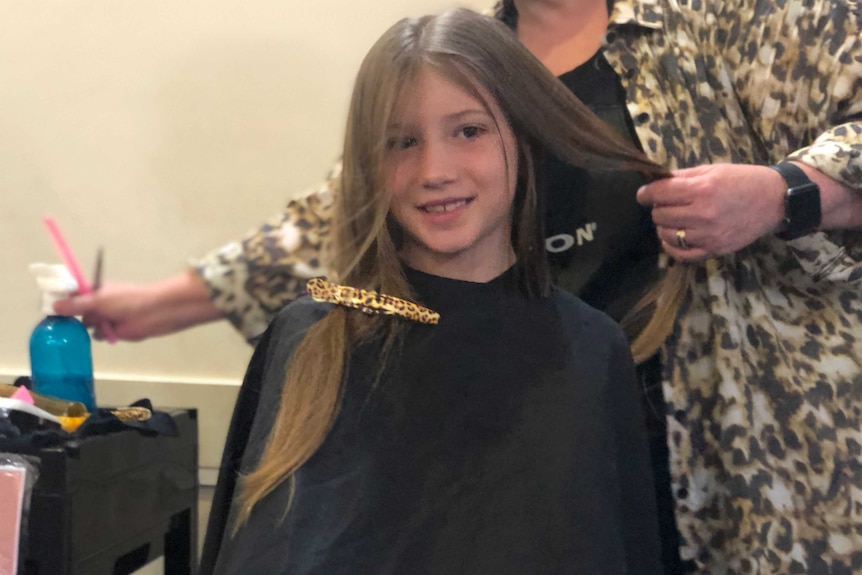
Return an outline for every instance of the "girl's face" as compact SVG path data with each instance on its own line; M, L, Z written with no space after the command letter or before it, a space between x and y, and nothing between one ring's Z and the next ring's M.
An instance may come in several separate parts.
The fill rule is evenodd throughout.
M490 111L478 100L444 77L427 68L403 94L388 130L385 163L386 188L391 195L390 213L403 230L404 236L400 255L403 262L414 269L456 279L481 282L493 279L514 263L515 257L511 244L512 207L517 177L517 150L515 137L496 103L486 97Z

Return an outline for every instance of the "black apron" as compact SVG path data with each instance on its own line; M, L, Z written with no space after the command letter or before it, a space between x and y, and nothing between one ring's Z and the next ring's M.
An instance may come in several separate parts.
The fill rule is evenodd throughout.
M646 180L640 173L621 171L612 172L587 170L573 167L555 158L548 158L543 176L547 192L545 224L546 247L554 283L608 314L617 321L621 321L659 276L657 259L660 252L660 245L650 211L636 202L636 191ZM657 355L638 366L638 376L643 389L643 402L650 442L650 449L656 489L665 574L688 572L679 559L679 536L676 525L669 467L665 405L661 384L661 360ZM642 150L627 110L625 92L615 72L599 51L586 63L558 78L592 111L635 146ZM628 338L633 339L644 326L648 315L626 326Z

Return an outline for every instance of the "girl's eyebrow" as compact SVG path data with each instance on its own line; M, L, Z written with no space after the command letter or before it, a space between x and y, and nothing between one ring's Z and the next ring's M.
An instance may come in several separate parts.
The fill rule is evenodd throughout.
M446 121L455 121L463 119L465 117L474 116L474 115L486 117L491 117L490 113L483 109L477 108L470 108L449 114L442 118ZM405 124L395 122L389 125L387 129L390 130L396 130L404 128ZM411 125L407 124L407 128Z
M466 109L461 111L445 116L446 119L453 120L457 120L467 116L478 115L489 117L490 115L486 110L482 109Z

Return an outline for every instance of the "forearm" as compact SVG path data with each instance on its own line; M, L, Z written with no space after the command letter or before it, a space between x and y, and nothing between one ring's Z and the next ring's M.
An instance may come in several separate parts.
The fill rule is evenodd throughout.
M54 308L58 314L81 316L85 324L93 328L95 338L105 339L104 327L109 326L119 340L138 341L152 337L165 335L221 318L222 314L211 302L207 287L191 269L161 281L145 284L108 283L98 290L56 302Z
M157 335L171 333L223 318L223 313L211 302L209 289L192 269L184 272L146 287L148 293L143 298L142 304Z

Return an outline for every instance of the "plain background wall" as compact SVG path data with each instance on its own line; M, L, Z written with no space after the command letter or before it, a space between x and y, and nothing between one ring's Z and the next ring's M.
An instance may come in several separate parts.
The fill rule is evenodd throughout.
M160 280L182 271L190 258L238 238L281 210L291 196L318 185L339 155L350 91L362 57L381 33L399 18L437 12L460 5L479 10L490 7L490 0L147 0L0 0L0 329L0 383L29 373L28 338L40 315L40 296L26 266L33 261L60 262L40 222L45 213L56 217L87 275L92 273L97 247L104 247L106 280L140 282ZM142 343L94 344L97 398L104 405L124 405L146 396L156 405L199 408L201 478L204 485L213 483L231 410L251 349L225 321Z
M486 0L319 0L302 2L294 0L1 0L0 5L0 313L0 376L29 373L27 343L30 331L39 320L39 297L27 263L59 260L40 223L42 214L54 214L89 276L98 245L105 249L105 278L117 281L153 281L181 271L188 258L239 237L279 210L292 194L317 185L339 154L349 91L362 56L381 32L399 18L433 12L460 5L481 9L492 4ZM138 344L94 345L96 374L103 379L235 383L240 379L251 349L225 322Z

